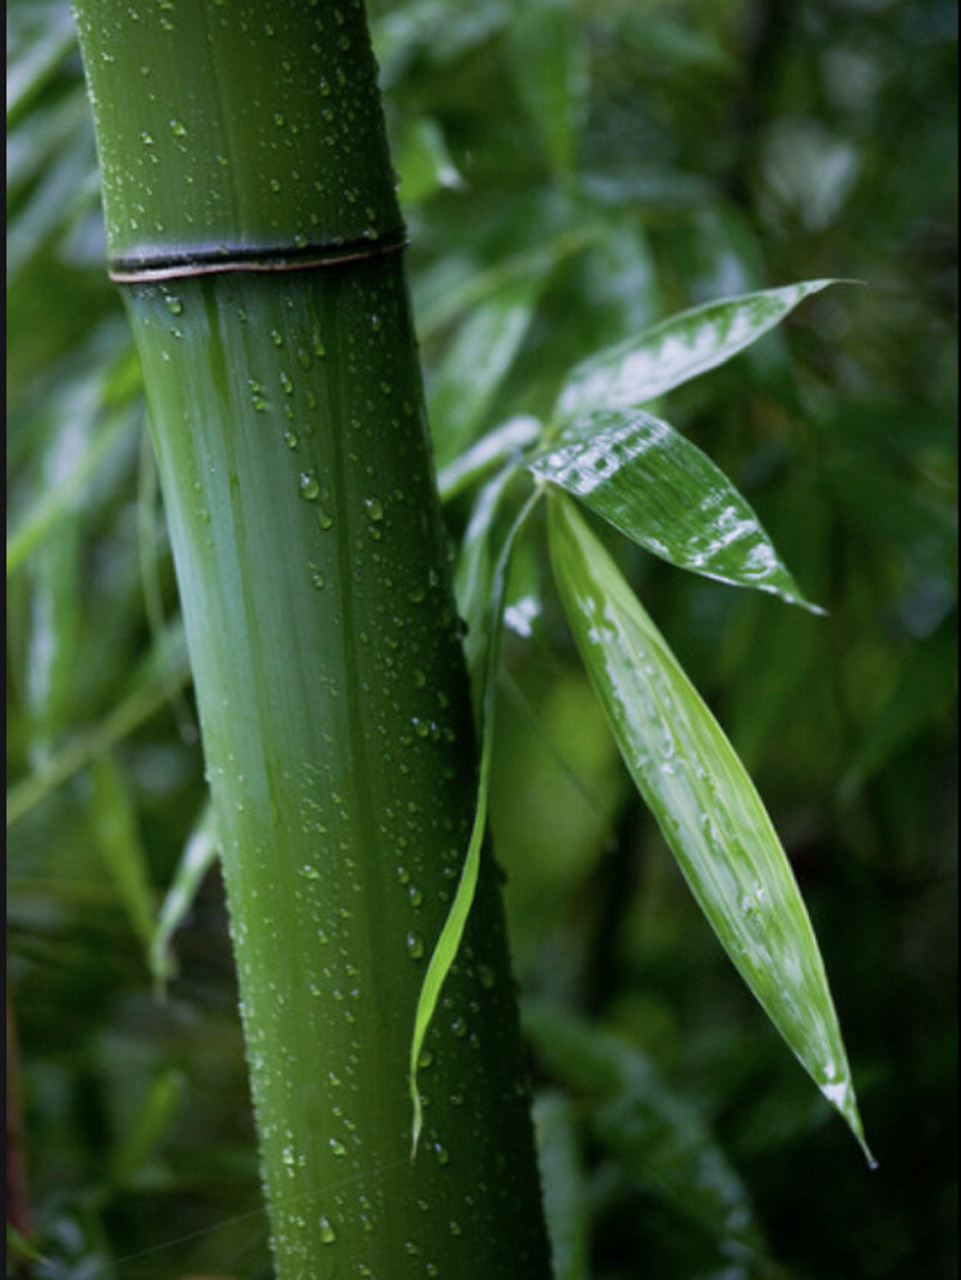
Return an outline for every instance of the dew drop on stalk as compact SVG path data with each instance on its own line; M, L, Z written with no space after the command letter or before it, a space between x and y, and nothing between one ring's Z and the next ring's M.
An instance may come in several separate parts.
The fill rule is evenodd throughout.
M302 497L306 500L311 502L316 501L320 493L320 482L316 472L312 470L309 470L301 473L299 483L300 492Z
M406 937L405 943L408 956L412 959L418 960L422 958L424 954L424 946L423 939L415 931L409 931Z
M334 1228L327 1217L322 1215L319 1220L319 1228L321 1241L325 1244L333 1244L336 1240L336 1232Z

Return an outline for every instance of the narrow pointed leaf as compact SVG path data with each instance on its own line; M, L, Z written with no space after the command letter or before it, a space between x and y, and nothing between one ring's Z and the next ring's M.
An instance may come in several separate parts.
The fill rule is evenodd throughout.
M631 339L599 353L576 365L569 375L558 399L557 416L566 421L591 410L628 408L645 404L736 355L782 321L803 299L838 281L821 279L722 300L685 311Z
M165 997L167 980L175 971L175 963L171 951L172 938L192 909L204 878L219 856L219 846L215 818L208 800L185 845L179 862L160 910L150 943L150 966L156 992L159 997Z
M512 417L481 437L474 445L448 465L438 476L438 488L443 502L448 502L495 467L534 443L543 429L539 420L527 414Z
M429 416L432 424L438 465L444 467L473 442L504 378L508 373L532 320L544 277L532 276L511 282L474 310L464 321L435 378L429 395ZM478 364L478 352L484 352L482 368Z
M794 877L766 810L732 746L607 554L567 498L557 496L550 504L550 550L561 598L580 651L635 784L652 811L695 896L720 941L763 1008L823 1093L845 1118L868 1157L846 1055L818 946Z
M486 657L482 707L481 750L475 815L461 874L452 904L429 962L418 1000L409 1059L409 1086L413 1112L411 1158L415 1158L423 1123L423 1105L418 1083L418 1072L425 1038L436 1009L442 987L456 958L476 892L482 852L485 839L493 744L494 707L497 669L500 647L500 626L507 586L507 573L514 541L540 495L535 492L523 507L505 539L493 577L490 634Z
M557 447L533 460L530 467L534 474L566 490L641 546L670 563L722 581L776 593L789 602L809 607L778 555L753 510L720 469L705 454L666 423L642 410L596 412L578 418L564 433Z

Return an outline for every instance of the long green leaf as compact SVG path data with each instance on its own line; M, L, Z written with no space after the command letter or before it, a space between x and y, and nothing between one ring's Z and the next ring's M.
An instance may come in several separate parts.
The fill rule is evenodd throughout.
M550 504L550 548L559 591L579 649L635 784L653 813L696 898L727 953L779 1031L827 1098L845 1118L868 1157L845 1050L818 946L794 877L765 808L736 753L610 558L567 498L556 494Z
M839 281L824 278L722 300L685 311L631 339L592 356L574 367L560 392L557 409L558 417L566 421L588 411L623 409L642 405L733 357L782 321L803 299Z
M476 809L469 842L455 896L429 962L417 1004L409 1061L410 1094L413 1110L411 1159L415 1158L423 1121L422 1101L417 1081L424 1040L435 1011L442 986L456 958L476 891L482 850L486 834L487 814L493 742L494 707L497 665L500 651L500 626L507 586L507 572L515 539L540 495L536 491L523 507L505 539L493 576L490 637L486 656L480 760Z
M530 470L570 493L640 545L670 563L722 581L772 592L793 603L812 608L804 599L750 506L719 468L705 454L666 423L642 410L595 412L576 419L555 448L531 461Z

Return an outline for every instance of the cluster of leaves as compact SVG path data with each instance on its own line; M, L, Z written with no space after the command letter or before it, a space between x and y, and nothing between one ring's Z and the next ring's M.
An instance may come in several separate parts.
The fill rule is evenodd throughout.
M954 552L953 220L951 11L934 0L873 6L829 0L637 5L626 0L410 0L370 5L411 242L411 270L441 485L457 547L457 583L475 667L489 646L491 586L502 576L506 619L489 756L491 820L503 864L539 1094L536 1110L559 1278L653 1273L673 1278L794 1276L950 1275L953 1154L941 1145L952 1088L950 910L956 598ZM31 1195L51 1275L268 1274L241 1047L224 925L209 836L170 557L143 435L139 375L116 298L104 277L93 145L67 4L19 2L8 16L8 304L10 980L20 1039ZM772 809L827 953L880 1172L871 1179L733 978L668 857L620 762L611 636L628 635L678 695L672 657L633 594L637 591L722 723ZM818 291L793 324L697 382L637 385L664 315L787 280L856 275L868 288ZM704 546L705 513L682 499L636 509L637 478L689 494L692 475L741 537ZM550 568L547 538L516 539L509 575L500 551L535 485L549 486ZM811 598L830 611L822 620L774 598L801 599L747 500ZM670 806L655 790L673 779L659 771L639 783L662 824ZM172 964L168 941L189 907L164 1005L152 995ZM654 552L575 515L571 497ZM720 579L769 587L768 593L729 590ZM787 311L801 292L764 295Z

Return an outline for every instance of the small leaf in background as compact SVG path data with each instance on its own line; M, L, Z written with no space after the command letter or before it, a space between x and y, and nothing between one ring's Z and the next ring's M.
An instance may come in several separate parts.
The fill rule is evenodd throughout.
M472 443L517 353L530 325L543 282L543 276L533 275L512 280L470 313L462 323L429 389L429 413L439 468L446 466Z
M770 1260L750 1195L695 1105L668 1084L649 1055L625 1040L568 1011L534 1003L523 1010L523 1025L538 1055L572 1094L586 1100L582 1107L593 1139L627 1174L702 1233L724 1259L735 1267L723 1275L755 1280L785 1280L783 1270Z
M170 944L173 936L190 912L205 876L220 852L212 806L208 800L187 841L160 911L150 944L150 967L157 993L162 997L165 993L165 984L174 971L174 961L170 953Z
M568 375L558 401L557 416L567 421L583 413L604 409L615 410L643 405L700 374L729 360L783 320L803 299L839 281L823 278L710 303L676 315L643 333L580 362Z
M111 755L104 751L92 761L93 794L92 813L99 851L113 879L132 926L143 945L149 961L154 929L154 908L147 858L138 827L135 805L126 781Z
M534 459L529 466L534 474L566 490L637 543L669 563L723 581L775 593L790 602L817 610L805 601L750 506L718 467L699 449L664 422L643 411L596 412L577 418L562 436L556 447Z
M579 131L584 118L589 85L586 51L583 41L584 29L575 17L572 0L528 0L516 10L510 26L510 43L518 92L533 124L542 135L550 166L560 175L570 175L574 169Z
M590 1229L588 1206L589 1200L585 1174L580 1157L575 1108L570 1098L556 1089L536 1096L532 1107L543 1190L545 1214L551 1239L554 1280L588 1280Z
M400 179L399 195L404 207L420 204L441 189L455 189L463 187L465 183L448 152L441 127L437 121L429 117L421 117L412 121L403 131L400 141L396 164Z
M136 1186L138 1177L142 1175L149 1160L168 1133L175 1119L185 1092L187 1080L182 1070L168 1067L162 1070L151 1082L121 1142L113 1151L107 1176L108 1185L113 1191Z
M448 502L496 466L521 452L536 441L543 429L543 425L537 418L524 414L512 417L480 438L478 442L444 468L438 477L438 487L443 502Z
M599 541L593 536L569 499L555 494L550 505L550 549L559 592L581 656L605 710L631 776L656 819L690 887L725 950L779 1031L827 1098L845 1118L869 1160L846 1055L818 946L792 871L759 795L726 737Z

